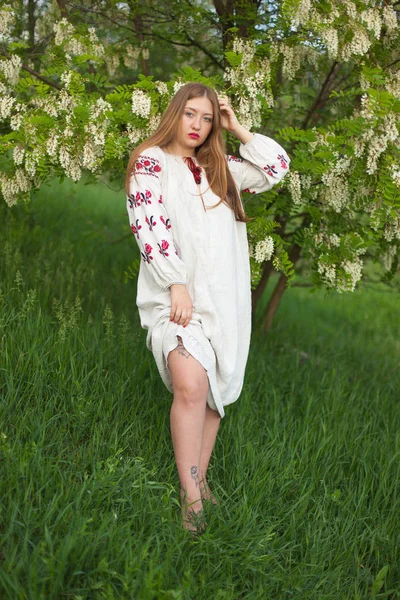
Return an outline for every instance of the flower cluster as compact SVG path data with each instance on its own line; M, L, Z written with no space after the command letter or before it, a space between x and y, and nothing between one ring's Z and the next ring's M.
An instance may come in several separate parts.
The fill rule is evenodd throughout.
M256 262L261 263L270 260L272 256L274 249L274 242L271 236L267 236L264 240L259 241L255 246L254 253L254 258Z
M300 205L302 201L301 185L301 181L300 174L296 171L289 171L287 178L287 184L294 204Z
M132 113L133 113L140 117L148 118L151 110L151 98L144 92L140 89L135 89L132 93Z
M78 36L74 27L65 17L62 20L54 24L53 30L55 35L55 46L62 46L67 54L67 57L74 56L78 56L86 53L90 53L97 57L104 57L104 47L99 41L96 33L93 27L89 28L87 36Z
M21 58L17 55L13 54L10 59L5 59L0 62L0 72L2 72L5 78L10 85L14 85L18 84L22 62Z
M1 191L6 202L10 206L14 205L20 200L28 200L30 190L32 185L23 168L17 168L13 177L9 177L6 173L0 173L0 181Z
M270 86L270 79L271 73L270 62L265 58L255 58L255 51L256 49L254 41L236 38L233 44L233 51L240 56L240 63L226 69L224 75L225 80L235 89L235 93L239 96L239 100L237 104L238 116L242 124L248 128L261 126L261 110L262 106L259 98L262 96L269 107L273 106L274 102Z
M4 5L0 10L0 36L3 36L7 34L10 28L14 22L14 15L12 9L10 5Z

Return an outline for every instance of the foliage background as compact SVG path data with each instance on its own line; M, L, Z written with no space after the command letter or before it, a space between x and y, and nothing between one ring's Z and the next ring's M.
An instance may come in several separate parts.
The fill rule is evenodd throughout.
M171 95L184 81L203 80L228 95L243 124L277 138L292 156L291 172L281 185L268 193L245 200L249 215L255 218L249 230L255 308L274 269L281 272L263 316L263 326L269 328L283 293L295 273L306 273L313 286L341 292L354 290L361 278L397 285L400 230L400 186L398 117L400 100L398 1L336 1L286 0L279 2L247 0L183 1L165 4L154 0L143 2L41 2L22 0L12 6L2 1L0 41L1 111L2 194L9 205L30 199L32 191L56 176L91 182L102 181L121 189L129 151L155 128ZM138 267L137 258L127 272L134 276ZM262 250L274 244L273 256ZM227 140L234 149L235 140Z

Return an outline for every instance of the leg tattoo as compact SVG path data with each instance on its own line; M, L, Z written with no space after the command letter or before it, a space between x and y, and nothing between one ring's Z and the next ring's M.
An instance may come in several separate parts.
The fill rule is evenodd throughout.
M184 346L182 340L179 336L177 336L178 342L178 346L176 347L176 351L182 356L183 356L187 359L191 356Z
M190 468L190 473L193 480L195 481L196 487L198 487L199 483L198 470L198 466L195 465Z

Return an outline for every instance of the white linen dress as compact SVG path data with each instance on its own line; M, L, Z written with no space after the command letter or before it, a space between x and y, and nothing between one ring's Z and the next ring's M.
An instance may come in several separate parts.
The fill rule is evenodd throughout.
M209 382L208 405L224 417L224 407L236 401L242 389L251 335L251 293L248 245L245 223L236 221L232 210L224 202L215 208L210 208L220 200L208 186L204 170L200 171L202 181L198 185L184 158L166 153L158 147L152 147L143 152L135 166L135 172L131 178L127 207L131 230L136 238L142 257L137 286L137 303L142 327L148 330L147 347L152 351L161 377L167 388L172 392L171 375L168 366L168 355L178 344L177 335L181 338L186 349L206 370ZM290 160L283 148L271 138L255 133L251 140L239 147L241 158L227 156L228 165L238 189L256 193L268 190L280 181L287 172ZM194 306L192 319L186 328L170 321L170 285L185 284Z

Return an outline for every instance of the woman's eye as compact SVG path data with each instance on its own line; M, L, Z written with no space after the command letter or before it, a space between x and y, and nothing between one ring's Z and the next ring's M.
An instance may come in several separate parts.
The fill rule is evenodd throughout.
M190 117L193 116L193 113L189 111L186 111L185 115Z
M212 118L208 117L205 117L205 121L210 122L208 123L212 123Z

